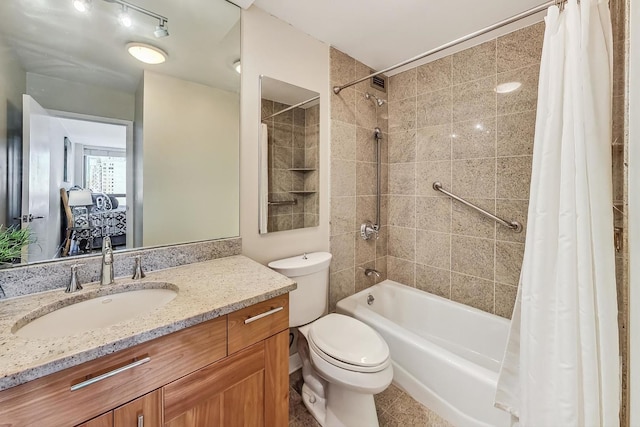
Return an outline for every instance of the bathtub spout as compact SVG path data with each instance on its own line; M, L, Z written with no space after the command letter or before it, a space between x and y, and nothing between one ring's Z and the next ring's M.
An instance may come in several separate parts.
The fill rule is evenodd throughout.
M369 277L373 275L374 275L378 278L382 277L381 276L380 272L374 269L368 268L364 270L364 272L365 276Z

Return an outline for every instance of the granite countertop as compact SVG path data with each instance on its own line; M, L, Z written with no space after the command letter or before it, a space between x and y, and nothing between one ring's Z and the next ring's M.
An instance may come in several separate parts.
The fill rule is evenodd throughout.
M238 255L148 273L145 279L134 281L128 278L117 279L114 285L100 286L96 283L83 286L84 290L68 295L61 289L0 301L0 391L80 364L183 329L291 291L296 288L295 282L244 256ZM48 312L51 307L60 307L92 297L145 288L153 282L168 284L150 286L155 287L178 288L177 296L167 304L143 314L108 327L58 338L25 338L12 334L14 330L36 316Z

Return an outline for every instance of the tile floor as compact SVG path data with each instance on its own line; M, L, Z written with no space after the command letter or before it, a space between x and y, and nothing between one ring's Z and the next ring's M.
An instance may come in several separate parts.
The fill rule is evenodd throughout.
M375 399L380 427L407 427L411 426L430 427L453 427L452 425L433 412L416 401L398 387L391 385L387 390L375 396ZM319 427L319 425L305 407L300 396L302 385L301 371L299 370L291 374L290 379L289 427ZM357 427L369 427L367 426L353 426Z

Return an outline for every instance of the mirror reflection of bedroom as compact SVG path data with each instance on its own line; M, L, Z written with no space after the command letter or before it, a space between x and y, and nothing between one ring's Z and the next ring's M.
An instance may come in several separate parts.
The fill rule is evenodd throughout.
M68 192L63 186L60 192L64 211L60 256L76 255L100 250L104 236L109 236L113 247L123 248L127 246L127 184L128 168L131 162L127 162L127 128L121 125L63 118L59 118L70 137L65 137L63 169L63 182L72 184Z
M132 194L132 148L127 153L127 147L132 147L132 122L43 109L30 95L23 95L23 136L22 147L17 147L10 157L16 159L16 169L22 168L22 180L9 182L9 192L14 195L8 199L8 211L18 213L11 218L13 229L24 229L25 223L30 225L30 243L23 249L22 257L30 262L90 253L100 250L104 237L109 236L114 248L125 248L131 245L131 236L127 237L128 217L132 213L128 211L127 194ZM21 216L20 212L31 212Z
M191 0L189 6L170 0L91 1L89 9L78 8L79 1L0 0L0 268L99 253L107 235L115 251L192 242L239 235L239 166L240 14L238 7L225 1ZM130 26L120 20L123 4L130 5ZM140 56L140 52L155 52L153 57Z

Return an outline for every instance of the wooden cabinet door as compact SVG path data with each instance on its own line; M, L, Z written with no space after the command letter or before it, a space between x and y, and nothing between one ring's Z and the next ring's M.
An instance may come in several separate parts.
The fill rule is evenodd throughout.
M86 422L75 427L113 427L113 412L111 411Z
M184 377L164 387L164 413L165 427L213 427L217 426L232 427L241 426L245 427L264 426L265 390L265 343L261 342L246 349Z
M158 427L162 425L162 390L158 389L117 408L113 411L114 427Z
M265 340L265 425L272 427L288 427L289 423L289 352L289 330L287 329Z

